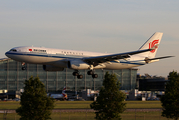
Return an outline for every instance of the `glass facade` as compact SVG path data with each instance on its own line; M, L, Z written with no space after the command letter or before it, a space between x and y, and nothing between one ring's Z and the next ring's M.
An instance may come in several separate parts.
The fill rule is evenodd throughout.
M36 77L37 75L44 84L47 92L62 90L65 85L67 89L68 90L77 91L81 91L85 89L100 90L103 81L104 75L107 71L110 73L115 73L117 76L118 80L120 80L121 86L121 90L130 90L135 89L136 85L136 79L137 69L132 69L112 70L104 70L98 69L100 70L95 70L95 73L98 74L98 78L93 79L92 76L86 74L88 70L82 70L78 71L83 75L83 79L78 79L72 75L72 74L74 70L68 69L64 69L64 71L60 71L54 72L44 71L42 65L36 64L26 64L26 70L22 70L22 66L21 63L10 59L0 59L0 90L4 89L10 91L17 91L24 88L24 81L28 79L32 76Z

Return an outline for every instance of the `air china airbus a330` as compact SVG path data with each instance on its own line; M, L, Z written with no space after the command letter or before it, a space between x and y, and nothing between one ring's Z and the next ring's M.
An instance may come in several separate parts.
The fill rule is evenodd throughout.
M88 69L87 75L92 75L93 79L98 77L98 75L94 73L94 69L113 69L111 70L119 69L123 69L135 67L158 61L160 59L172 57L172 56L159 57L155 58L156 53L162 37L163 33L157 32L156 32L138 49L140 50L130 52L113 54L105 53L88 52L84 51L65 50L63 49L54 49L38 47L16 47L5 53L6 56L14 60L24 63L38 64L42 64L45 71L63 71L65 67L66 68L74 69L73 75L78 77L76 78L81 79L84 77L79 73L78 69L79 70L84 69ZM22 69L26 69L23 66Z

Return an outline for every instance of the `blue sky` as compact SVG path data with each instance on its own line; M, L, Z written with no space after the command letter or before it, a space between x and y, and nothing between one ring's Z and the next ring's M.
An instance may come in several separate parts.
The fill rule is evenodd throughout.
M88 1L80 0L55 0L51 1L47 0L20 0L16 1L12 0L0 1L0 42L1 40L0 49L0 59L5 57L4 53L10 49L17 46L40 46L52 48L79 50L102 52L117 53L126 52L136 50L155 32L163 32L164 34L159 49L157 53L157 57L168 55L173 55L177 57L162 60L161 61L140 67L138 73L142 74L147 73L151 75L158 75L167 76L169 72L174 70L179 72L179 63L178 65L179 58L177 56L179 49L178 47L179 43L179 13L178 15L179 7L179 1L173 0L170 1L166 0L152 0L148 1L140 0L100 0L92 0Z

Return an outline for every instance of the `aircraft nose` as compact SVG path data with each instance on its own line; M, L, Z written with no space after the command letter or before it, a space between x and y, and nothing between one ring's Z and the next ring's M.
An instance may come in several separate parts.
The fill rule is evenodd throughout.
M8 57L9 57L9 51L4 54Z

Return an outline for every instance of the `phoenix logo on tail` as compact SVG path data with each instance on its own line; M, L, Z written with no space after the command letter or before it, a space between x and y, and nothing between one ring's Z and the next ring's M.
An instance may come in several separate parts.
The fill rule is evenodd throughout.
M155 44L158 44L159 40L154 40L154 41L149 43L149 48L150 50L153 46L154 47ZM149 52L154 53L156 49L152 50Z

